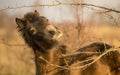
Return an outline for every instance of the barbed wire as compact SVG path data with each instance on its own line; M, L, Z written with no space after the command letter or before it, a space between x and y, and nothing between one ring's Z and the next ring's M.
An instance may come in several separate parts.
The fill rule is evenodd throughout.
M82 6L91 7L99 8L105 10L105 12L111 12L120 13L120 11L113 8L109 8L97 5L85 3L63 3L57 0L54 0L57 2L54 4L38 4L26 6L11 7L3 8L5 9L0 9L0 11L2 11L12 9L25 8L32 7L47 6L54 6L67 5L80 6L78 5ZM75 69L83 69L84 67L84 69L88 67L96 62L104 56L110 52L116 51L120 50L120 48L112 48L108 50L107 50L103 53L97 57L94 58L94 57L81 62L82 61L73 64L71 65L76 65L80 63L83 63L90 60L94 60L93 61L89 63L82 66L76 66L78 67L72 66L73 67L69 66L69 67L57 65L50 63L49 61L42 57L39 57L39 58L44 60L46 62L51 66L58 67L58 68L70 70ZM22 46L22 47L27 45L23 44L12 44L8 43L3 40L1 40L0 43L3 44L7 45L8 46ZM78 53L73 53L65 55L62 56L64 57L76 54L81 54L85 53L83 54L94 53L101 53L99 52L76 52Z
M115 9L116 8L109 8L102 6L92 4L84 3L64 3L57 0L54 0L57 2L53 4L42 4L28 5L29 6L26 5L14 7L9 7L2 9L0 9L0 11L2 11L12 9L24 8L33 7L46 6L54 6L67 5L80 6L78 5L83 6L90 7L94 7L106 10L107 12L111 12L120 13L120 11Z

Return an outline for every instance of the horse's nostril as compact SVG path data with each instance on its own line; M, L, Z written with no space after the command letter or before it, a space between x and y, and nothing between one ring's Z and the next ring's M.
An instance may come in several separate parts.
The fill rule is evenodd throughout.
M34 33L34 30L31 30L31 33Z
M49 34L54 35L55 35L55 31L49 31Z

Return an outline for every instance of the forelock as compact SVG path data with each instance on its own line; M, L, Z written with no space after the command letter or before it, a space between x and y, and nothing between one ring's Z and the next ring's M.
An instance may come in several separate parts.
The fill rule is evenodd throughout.
M27 13L24 17L25 21L28 21L32 23L33 22L39 21L41 23L39 24L45 25L49 24L49 22L47 18L43 16L37 15L39 14L34 13L30 12L32 13Z
M32 13L27 13L24 17L25 20L31 21L31 20L39 17L40 16L36 14L31 12Z

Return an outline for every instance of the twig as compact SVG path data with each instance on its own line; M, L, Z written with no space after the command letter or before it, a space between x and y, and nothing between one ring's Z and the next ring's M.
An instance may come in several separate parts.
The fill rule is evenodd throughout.
M33 7L46 6L53 6L66 5L76 5L74 6L79 5L89 7L94 7L106 10L110 12L113 12L120 13L120 11L113 8L109 8L97 5L85 3L63 3L57 0L54 0L58 3L54 4L43 4L29 5L27 6L23 5L25 6L12 7L8 7L0 10L1 11L7 10L10 9L15 9L20 8Z
M80 54L100 54L102 52L76 52L74 53L70 53L62 56L64 57L62 58L67 57Z
M112 48L107 50L96 58L94 58L95 60L90 63L87 64L82 66L76 67L72 66L68 66L70 67L56 65L51 63L42 57L38 57L43 60L50 65L56 67L63 69L71 70L74 69L84 69L84 70L88 67L96 62L101 58L107 54L108 53L113 51L117 51L120 50L120 48ZM86 61L87 61L87 60L86 59Z
M72 64L72 66L84 63L90 61L94 60L96 58L93 57L91 57L83 61L80 61L76 63Z
M120 48L115 48L117 49L114 48L112 48L107 50L102 54L100 55L92 62L83 66L76 67L72 67L69 69L83 69L81 68L85 69L96 62L97 61L108 53L113 51L117 51L120 50Z
M116 20L113 16L109 14L104 14L106 15L110 18L108 19L111 19L114 23L117 27L118 25L118 24Z
M84 5L84 6L97 7L97 8L100 8L106 10L110 12L111 11L112 12L120 13L120 11L113 8L107 8L108 7L98 6L98 5L94 5L94 4L86 4L86 3L81 4L81 5ZM80 4L79 5L80 5Z
M51 63L41 56L39 58L43 60L50 65L56 67L63 69L69 69L67 67L63 66L56 65Z

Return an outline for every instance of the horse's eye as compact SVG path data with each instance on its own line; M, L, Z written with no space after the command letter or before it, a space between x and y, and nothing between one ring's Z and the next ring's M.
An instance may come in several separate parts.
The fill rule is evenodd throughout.
M54 35L55 35L55 31L49 31L49 34Z
M30 28L30 31L32 34L36 34L36 29L34 28Z

